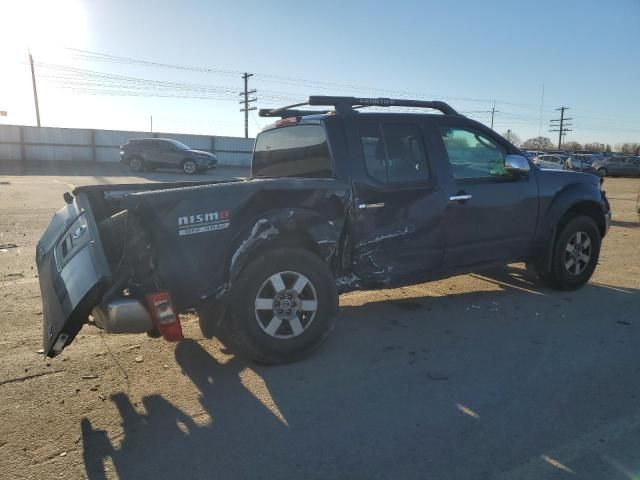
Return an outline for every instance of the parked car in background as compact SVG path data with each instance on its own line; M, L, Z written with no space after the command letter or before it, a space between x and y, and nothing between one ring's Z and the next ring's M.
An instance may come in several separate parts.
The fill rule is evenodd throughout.
M178 141L172 139L156 138L130 139L125 145L121 146L120 161L128 165L132 171L137 172L159 168L175 168L180 169L187 174L193 174L215 168L217 164L217 157L212 153L193 149Z
M640 176L640 157L628 156L618 156L614 157L611 157L604 160L594 162L593 165L597 172L601 176Z
M598 175L598 174L593 164L598 158L591 154L576 154L570 156L565 163L565 169L585 173L589 173L594 175Z
M538 155L533 159L533 163L541 168L550 169L560 169L560 170L565 168L565 161L567 157L564 157L560 155Z
M597 160L602 160L606 158L605 154L602 152L594 151L582 150L578 150L574 152L574 154L583 155L590 155L596 159Z
M522 152L527 154L525 155L531 160L537 156L546 154L547 152L536 150L527 150Z

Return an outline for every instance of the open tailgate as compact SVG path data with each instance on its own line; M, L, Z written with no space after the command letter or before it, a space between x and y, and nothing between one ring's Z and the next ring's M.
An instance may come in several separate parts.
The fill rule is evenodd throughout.
M81 191L71 203L67 204L55 214L37 245L36 252L36 260L43 306L43 347L45 355L53 357L61 352L63 348L71 343L85 322L92 308L99 303L109 284L111 275L97 228L87 196Z

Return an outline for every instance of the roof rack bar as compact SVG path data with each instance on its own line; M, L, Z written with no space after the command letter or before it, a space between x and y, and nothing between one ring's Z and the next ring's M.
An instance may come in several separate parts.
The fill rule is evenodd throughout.
M326 114L330 112L330 110L307 110L291 109L288 107L282 107L284 108L272 109L260 109L258 113L260 117L275 117L286 118L302 116L309 115L317 115Z
M259 109L259 116L264 117L276 117L287 118L289 117L322 114L330 113L330 110L299 110L294 108L301 106L333 106L336 112L344 114L348 114L354 110L369 107L405 107L434 109L439 111L446 115L461 115L447 103L440 101L429 101L402 99L349 97L343 96L310 96L307 101L286 106L274 109Z
M312 106L327 105L334 105L338 111L347 109L351 110L355 105L364 107L368 106L385 107L403 107L426 108L438 110L447 115L460 115L451 106L444 102L440 101L429 101L385 98L366 98L333 96L310 96L307 103Z

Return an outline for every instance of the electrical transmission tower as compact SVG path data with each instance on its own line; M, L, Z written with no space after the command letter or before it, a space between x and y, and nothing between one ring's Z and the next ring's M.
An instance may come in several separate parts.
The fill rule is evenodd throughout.
M570 108L564 106L555 110L561 111L559 119L550 120L550 132L559 132L558 141L558 150L562 149L561 148L563 137L567 132L572 131L569 127L573 124L567 122L573 119L571 118L565 118L564 115L565 110L567 110Z
M248 79L254 74L244 73L242 77L243 77L244 81L244 91L239 94L245 98L238 103L244 104L244 107L239 110L244 113L245 125L245 138L248 138L248 121L249 111L256 110L256 106L249 106L250 103L258 101L256 97L250 98L249 99L249 95L256 93L256 89L248 90Z

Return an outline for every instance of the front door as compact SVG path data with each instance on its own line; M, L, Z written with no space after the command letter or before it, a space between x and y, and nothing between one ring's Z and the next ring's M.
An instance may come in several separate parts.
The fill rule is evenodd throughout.
M365 281L380 284L388 284L407 279L420 277L423 273L438 269L442 263L444 240L442 228L442 214L447 205L445 193L433 179L428 160L421 126L417 123L397 123L391 120L378 121L361 119L357 123L359 143L361 175L356 175L353 180L355 216L353 254L354 271Z
M538 213L538 187L534 171L524 175L510 174L504 167L504 159L512 147L487 129L475 128L453 120L445 120L439 130L440 148L450 172L442 182L447 193L448 201L444 216L445 242L444 268L463 267L487 262L520 259L530 251L536 228Z

